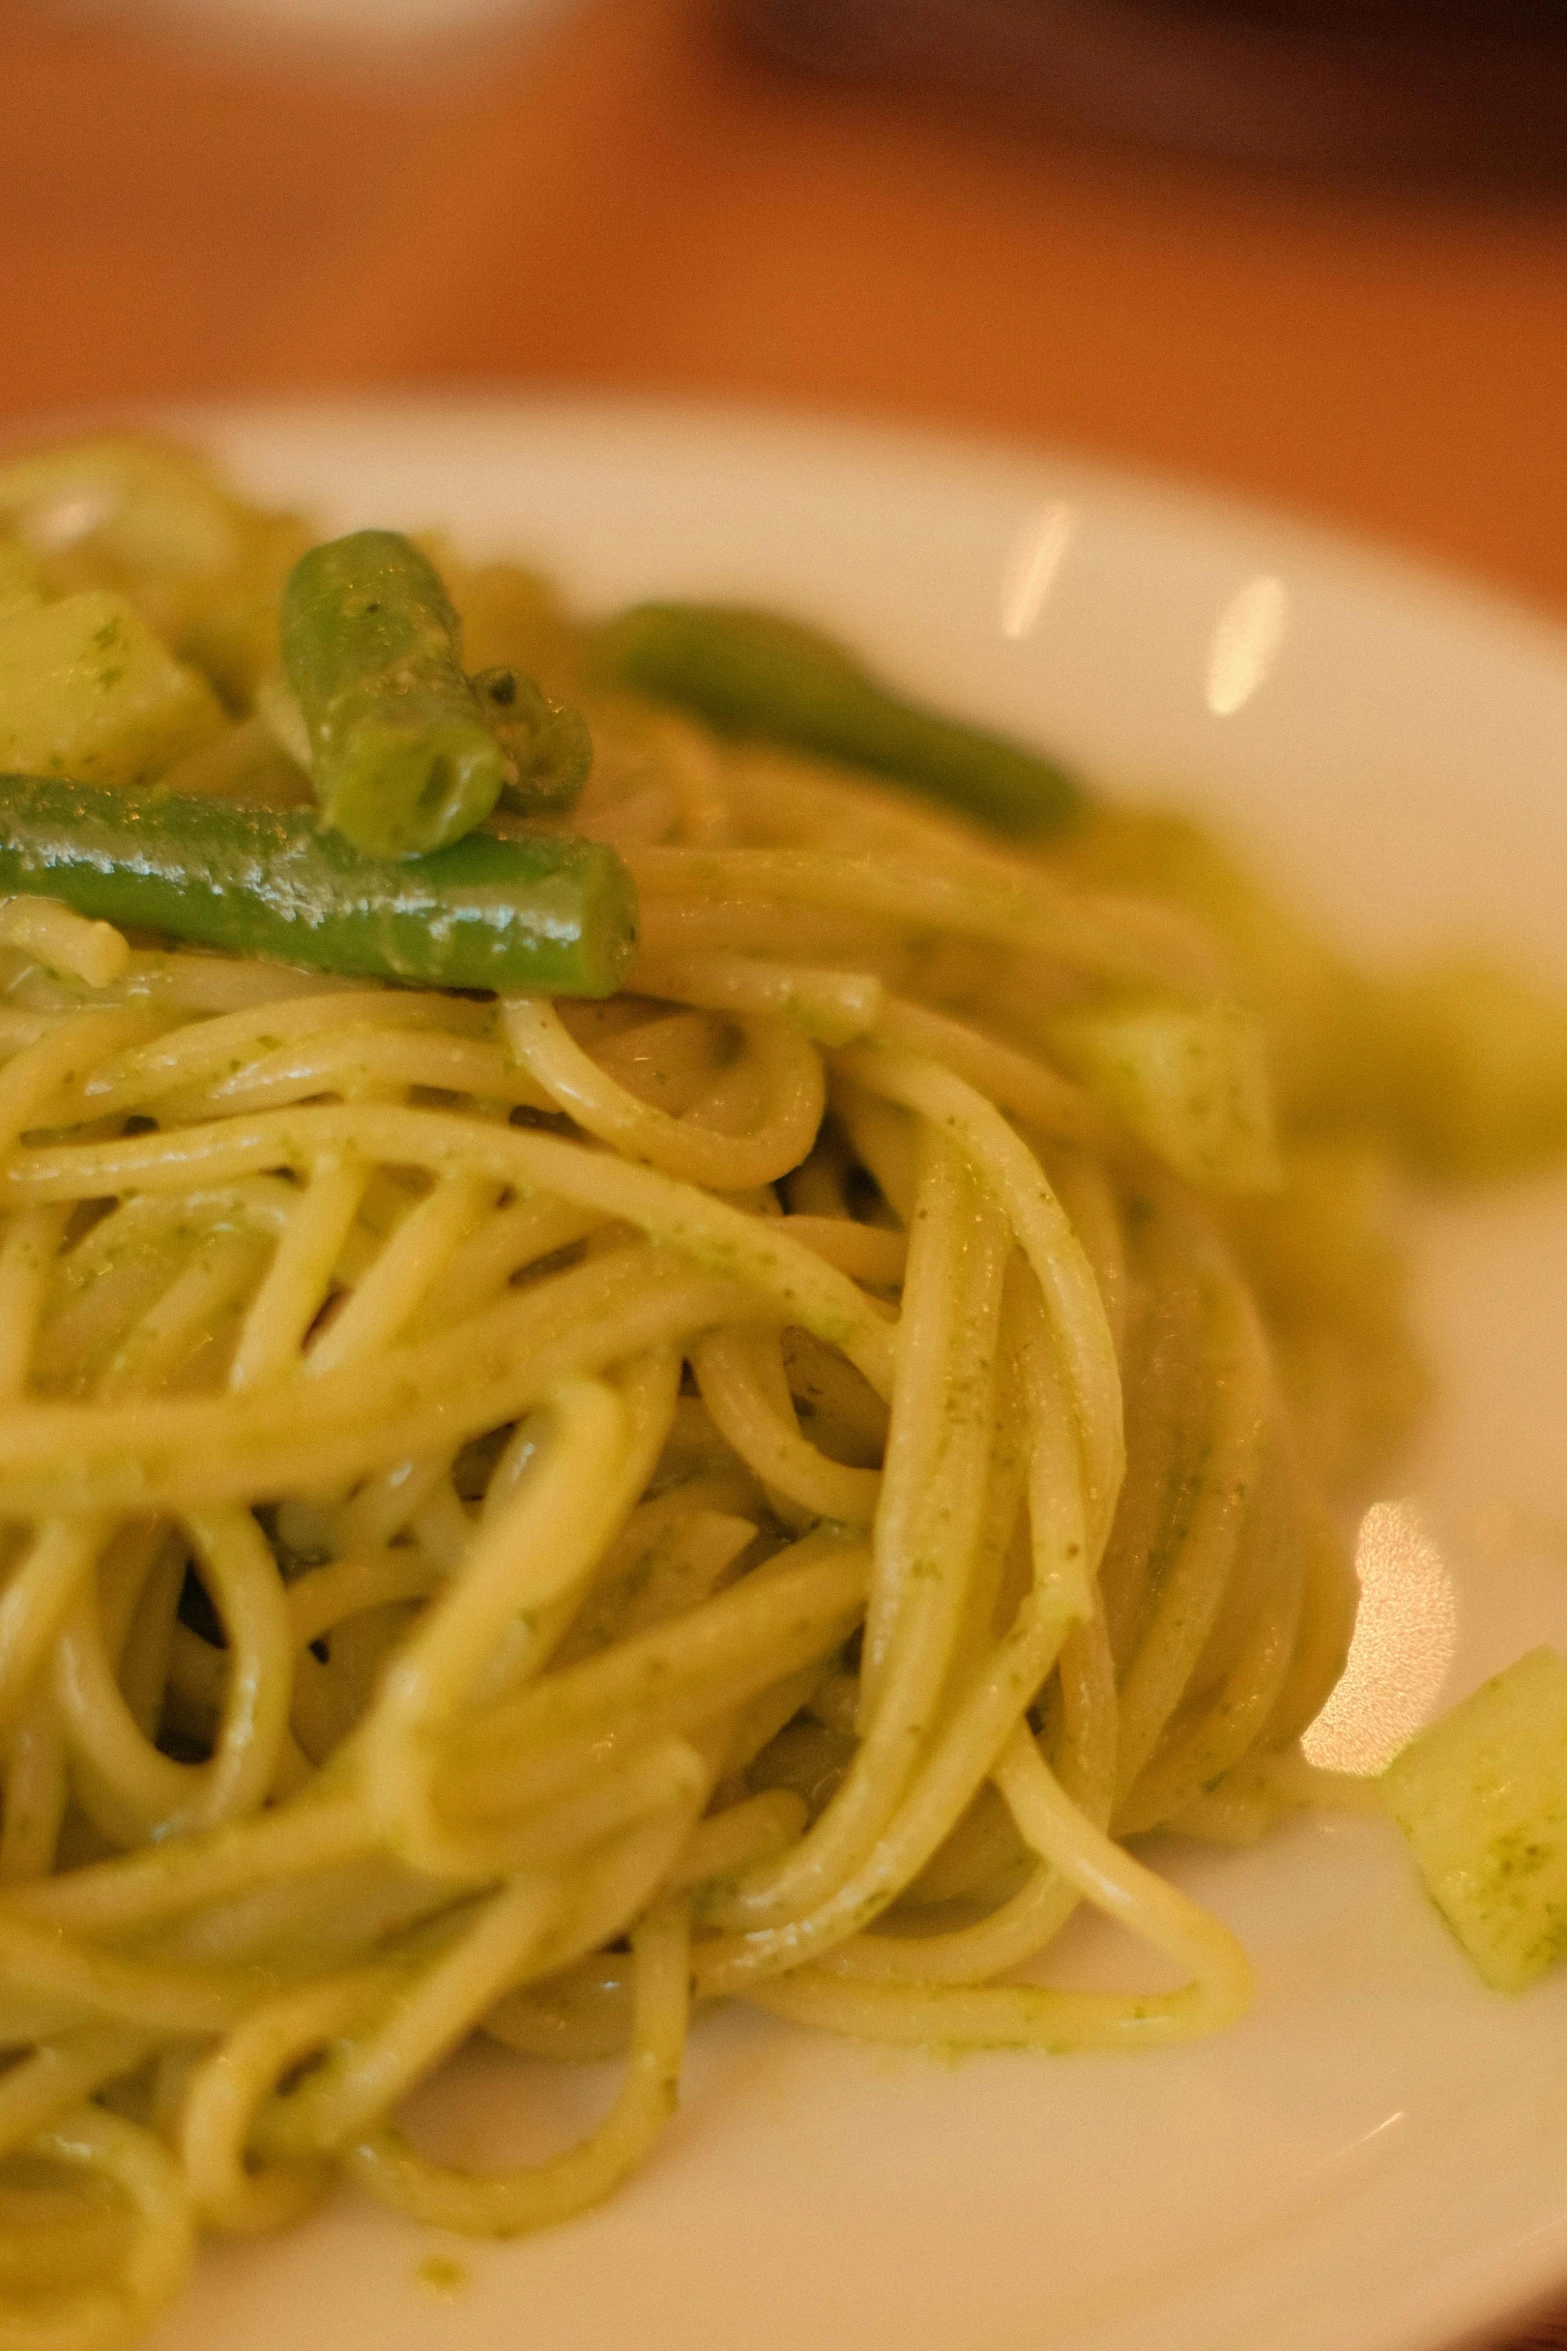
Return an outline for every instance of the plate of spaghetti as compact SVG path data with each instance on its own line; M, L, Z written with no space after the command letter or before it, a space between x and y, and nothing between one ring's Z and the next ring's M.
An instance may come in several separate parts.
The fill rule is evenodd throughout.
M1438 2351L1566 2277L1567 1613L1567 1038L1557 836L1567 768L1567 644L1528 615L1293 525L1060 459L698 410L474 401L216 413L0 455L0 2023L0 2347L548 2344L845 2351Z

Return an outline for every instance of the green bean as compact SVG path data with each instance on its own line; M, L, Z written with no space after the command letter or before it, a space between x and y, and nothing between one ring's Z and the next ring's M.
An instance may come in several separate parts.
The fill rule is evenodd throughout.
M321 970L444 986L585 996L607 996L619 985L635 948L635 887L616 855L602 844L545 833L508 841L477 831L424 857L399 860L366 858L307 809L279 810L168 795L134 798L113 789L15 775L0 777L0 893L29 892L58 899L89 917Z
M615 616L599 630L594 647L595 669L605 679L683 704L728 733L768 738L883 773L1011 833L1057 830L1082 811L1083 797L1078 781L1057 761L916 705L886 690L835 642L802 625L766 613L719 605L647 603Z
M506 666L480 671L471 681L482 711L515 768L515 779L502 792L503 803L530 813L561 813L573 807L592 768L593 744L586 722L573 707L551 701L534 679Z
M508 759L461 668L459 621L437 573L421 553L396 532L366 530L315 547L298 561L285 584L281 612L282 660L310 737L312 786L326 820L369 856L396 857L433 851L461 837L490 812L508 778Z

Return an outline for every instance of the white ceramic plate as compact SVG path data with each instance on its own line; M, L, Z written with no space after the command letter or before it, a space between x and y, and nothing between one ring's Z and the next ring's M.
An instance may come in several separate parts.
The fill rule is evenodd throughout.
M208 2251L191 2294L156 2336L157 2351L427 2351L521 2343L581 2351L1431 2351L1567 2280L1567 1977L1509 2003L1482 1989L1418 1895L1394 1832L1379 1821L1309 1821L1240 1856L1170 1846L1167 1864L1245 1936L1259 1973L1253 2014L1221 2040L1139 2059L983 2056L955 2066L823 2040L738 2010L700 2023L677 2119L653 2162L609 2207L551 2235L506 2246L443 2245L347 2195L286 2241ZM198 428L258 491L313 505L329 522L445 523L474 547L536 556L590 604L652 591L732 593L822 617L924 693L1060 747L1095 771L1210 811L1359 951L1381 955L1459 933L1567 979L1561 876L1567 836L1567 639L1506 607L1288 524L1071 463L805 424L593 404L421 404L207 416ZM1567 1188L1553 1180L1422 1214L1421 1307L1447 1375L1443 1402L1406 1482L1420 1515L1384 1513L1379 1557L1419 1637L1363 1662L1359 1717L1386 1742L1540 1638L1567 1642ZM495 2059L467 2061L431 2103L431 2126L459 2159L538 2153L582 2124L606 2089ZM1086 1931L1081 1961L1134 1980L1142 1958ZM419 2275L432 2253L461 2263L460 2286Z

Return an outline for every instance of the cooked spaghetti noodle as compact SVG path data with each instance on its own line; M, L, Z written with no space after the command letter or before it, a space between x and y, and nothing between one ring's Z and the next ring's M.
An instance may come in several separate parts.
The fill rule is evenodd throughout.
M1191 920L1149 900L1105 894L842 774L607 706L598 774L575 821L623 849L640 887L643 943L627 990L601 1006L385 988L133 941L40 901L0 909L0 1543L0 1727L6 1743L0 1867L0 2151L29 2159L7 2211L0 2344L90 2351L136 2329L177 2288L195 2229L262 2232L303 2213L343 2170L418 2219L486 2234L536 2229L600 2198L644 2158L674 2103L689 2006L732 1995L829 2030L911 2043L1060 2050L1161 2044L1217 2028L1245 2007L1249 1971L1233 1936L1125 1848L1161 1823L1242 1835L1303 1782L1296 1746L1342 1664L1353 1589L1323 1494L1333 1381L1371 1377L1296 1313L1278 1355L1252 1283L1302 1195L1231 1102L1232 1162L1194 1181L1072 1043L1074 1019L1133 1000L1194 1020L1225 984L1225 957ZM483 2178L428 2161L397 2130L404 2094L476 2030L533 2057L625 2058L608 2120L550 2162ZM1022 1973L1082 1902L1118 1920L1184 1979L1138 1995L1042 1987ZM1389 1430L1410 1399L1395 1338L1379 1354Z

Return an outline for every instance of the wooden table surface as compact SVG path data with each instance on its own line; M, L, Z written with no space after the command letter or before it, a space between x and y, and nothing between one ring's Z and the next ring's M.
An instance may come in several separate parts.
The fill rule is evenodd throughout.
M534 39L496 41L352 76L339 61L202 49L151 28L136 7L78 15L0 0L0 419L155 398L451 383L537 384L747 396L1048 440L1235 488L1373 534L1567 611L1567 198L1350 189L1055 141L889 94L773 73L721 37L701 0L603 0Z
M537 35L428 54L370 77L283 51L242 57L150 29L145 9L0 3L0 415L150 396L490 380L731 394L972 427L1072 444L1288 503L1567 608L1567 198L1354 190L1052 140L883 92L773 73L723 39L704 0L605 0Z

